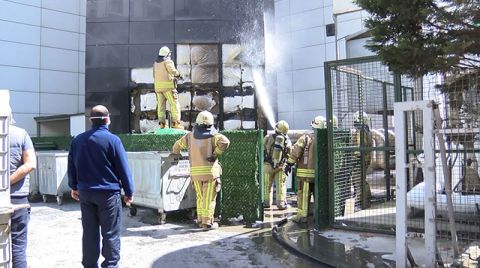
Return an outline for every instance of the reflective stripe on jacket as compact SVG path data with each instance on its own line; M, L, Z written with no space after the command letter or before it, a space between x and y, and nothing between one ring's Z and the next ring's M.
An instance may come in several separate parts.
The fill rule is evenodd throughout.
M213 156L216 158L224 152L228 147L230 142L227 137L221 134L216 134L210 138L202 139L196 139L193 134L193 132L186 134L175 143L171 152L178 154L182 150L188 149L190 164L190 174L193 181L207 181L215 178L219 178L221 174L221 167L217 159L212 163L207 160L207 158Z
M155 62L153 65L154 87L157 92L160 92L176 88L174 81L175 77L180 75L174 64L172 60L165 60L161 62Z
M314 155L314 151L315 137L313 133L309 134L306 134L300 137L297 141L293 146L291 153L288 159L288 163L297 163L297 178L311 181L315 178Z

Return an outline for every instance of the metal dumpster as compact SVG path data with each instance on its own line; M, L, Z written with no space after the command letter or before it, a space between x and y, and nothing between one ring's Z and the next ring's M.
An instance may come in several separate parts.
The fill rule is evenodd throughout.
M43 202L47 202L50 195L56 196L57 204L62 206L63 202L63 195L70 192L70 189L68 185L68 177L67 173L68 163L68 152L64 151L42 151L37 153L37 157L38 161L37 166L37 170L39 191L43 198Z
M195 208L196 204L196 199L189 173L189 160L184 153L181 159L176 161L170 156L170 152L128 152L128 161L132 172L135 189L133 203L130 208L130 216L136 216L136 206L139 206L156 209L159 213L159 224L165 223L166 217L166 212Z

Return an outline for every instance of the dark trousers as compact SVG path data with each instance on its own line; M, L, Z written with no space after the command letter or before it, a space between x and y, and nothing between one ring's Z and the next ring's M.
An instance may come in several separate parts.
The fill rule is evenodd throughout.
M98 267L97 263L100 252L100 232L102 237L102 255L106 260L102 262L101 267L118 267L118 263L120 259L120 245L121 223L121 207L120 193L104 191L79 191L80 199L83 231L82 246L83 253L82 262L85 268Z
M12 250L12 263L14 268L26 268L27 266L26 254L27 242L28 225L30 218L30 209L19 209L14 212L11 217L11 228ZM11 201L12 204L28 204L28 200L27 197L16 198L12 196Z

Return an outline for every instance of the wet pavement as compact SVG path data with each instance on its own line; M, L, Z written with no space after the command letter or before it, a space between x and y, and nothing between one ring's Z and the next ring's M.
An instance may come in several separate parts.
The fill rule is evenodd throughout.
M189 219L187 213L170 213L167 217L167 224L158 225L158 215L153 209L139 208L136 217L128 217L129 208L123 208L121 267L296 267L394 267L395 236L343 231L345 230L328 230L320 232L309 230L308 226L298 225L290 221L276 229L276 233L272 233L272 227L284 218L295 214L295 207L284 211L278 211L274 207L265 211L265 221L256 228L247 228L242 225L222 226L218 229L206 232L200 229ZM82 232L79 203L67 199L62 207L54 203L32 203L31 221L29 227L29 241L27 255L30 267L81 267L81 238ZM409 243L417 263L422 264L422 250L416 250L424 245L420 240L410 240Z

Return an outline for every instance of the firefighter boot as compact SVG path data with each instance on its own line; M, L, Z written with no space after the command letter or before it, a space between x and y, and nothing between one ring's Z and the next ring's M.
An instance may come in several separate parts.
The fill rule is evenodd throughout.
M173 124L172 128L177 129L185 130L184 129L184 127L178 122L173 122Z
M165 122L159 122L159 127L160 129L164 129L166 125Z

